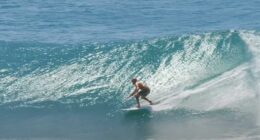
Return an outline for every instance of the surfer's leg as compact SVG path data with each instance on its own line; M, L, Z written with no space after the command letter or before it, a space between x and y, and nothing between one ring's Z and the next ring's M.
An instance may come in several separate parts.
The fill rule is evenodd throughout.
M150 103L151 106L153 104L152 101L151 101L147 98L144 96L140 97Z
M150 92L149 88L148 90L141 90L139 93L142 99L143 99L150 103L150 105L152 105L152 101L151 101L147 98L146 97Z
M135 96L137 103L137 108L140 108L140 104L139 99L140 96L139 95L135 95Z

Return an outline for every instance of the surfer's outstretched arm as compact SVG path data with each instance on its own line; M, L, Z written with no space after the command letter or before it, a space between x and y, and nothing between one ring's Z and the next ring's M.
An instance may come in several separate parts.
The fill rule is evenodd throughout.
M129 96L128 98L129 98L135 95L138 91L137 87Z

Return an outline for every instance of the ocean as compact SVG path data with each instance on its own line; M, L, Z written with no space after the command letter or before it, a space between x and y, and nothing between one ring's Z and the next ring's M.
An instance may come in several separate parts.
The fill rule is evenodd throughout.
M234 1L228 0L135 0L98 0L94 1L86 0L48 0L44 1L36 0L0 0L0 139L7 140L140 140L255 140L260 139L260 10L260 1L256 0L245 1L241 0ZM135 98L126 99L133 90L131 78L136 78L150 87L152 92L147 97L157 103L148 109L133 111L123 110L136 106ZM148 106L147 102L141 100L141 106Z

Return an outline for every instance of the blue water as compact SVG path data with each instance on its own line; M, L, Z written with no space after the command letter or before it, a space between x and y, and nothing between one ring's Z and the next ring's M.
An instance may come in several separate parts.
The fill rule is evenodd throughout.
M259 18L260 14L259 9L260 2L256 0L245 1L241 0L236 1L228 0L165 0L158 1L154 0L139 1L135 0L130 1L126 0L98 0L94 1L86 0L68 0L64 1L60 0L47 0L43 1L39 0L35 1L26 0L22 1L12 0L2 0L0 3L0 21L1 39L11 41L33 41L61 43L61 42L72 43L95 41L125 40L140 39L165 36L180 35L188 33L196 33L220 30L241 29L248 29L252 30L259 29Z
M0 5L0 139L63 139L112 140L116 139L137 140L208 139L260 139L260 106L259 102L260 82L260 25L260 1L202 0L165 0L157 1L151 0L141 1L135 0L129 1L105 0L89 1L77 0L35 1L27 0L23 1L11 0L7 1L3 0ZM125 100L133 88L130 81L133 77L137 77L151 88L151 94L147 97L158 104L153 106L149 110L129 111L121 110L135 106L135 99ZM142 100L141 105L148 106Z

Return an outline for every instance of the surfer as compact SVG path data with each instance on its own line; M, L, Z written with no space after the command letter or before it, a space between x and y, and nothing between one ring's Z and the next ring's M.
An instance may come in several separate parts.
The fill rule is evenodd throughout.
M153 104L152 101L151 101L145 97L150 93L150 89L149 87L144 85L143 83L139 82L138 83L136 78L135 78L131 80L133 85L134 85L135 89L134 90L129 96L128 98L132 97L133 95L136 99L137 103L137 107L140 108L140 106L139 97L140 97L148 102L152 105Z

